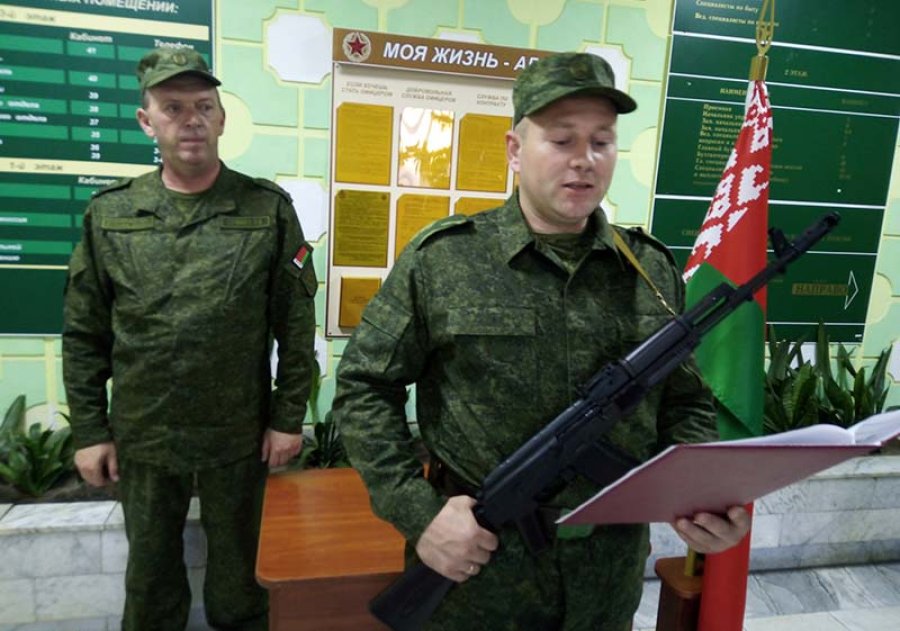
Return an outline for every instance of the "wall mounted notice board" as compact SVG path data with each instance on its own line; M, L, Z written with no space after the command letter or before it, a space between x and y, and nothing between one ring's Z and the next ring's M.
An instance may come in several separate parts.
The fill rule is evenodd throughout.
M326 312L326 334L333 337L349 336L360 321L362 310L389 272L398 255L420 229L435 220L453 214L470 214L501 205L514 189L515 179L507 163L505 135L513 124L512 84L519 71L551 52L481 44L476 42L422 38L335 28L333 34L333 71L331 202ZM618 49L595 45L584 51L602 54L614 68L618 88L625 89L629 64Z
M512 125L512 79L532 61L549 53L466 42L412 37L335 28L333 35L333 84L331 198L326 313L326 334L334 337L349 336L360 321L362 310L378 289L401 251L421 228L435 220L457 213L469 214L501 205L515 185L506 160L504 136Z
M776 23L767 76L774 127L769 215L770 226L779 226L790 238L832 208L843 215L840 226L768 287L768 321L774 324L779 337L794 339L810 334L810 327L823 318L832 341L861 342L885 210L900 115L900 3L880 0L794 0L776 3ZM651 231L672 249L683 268L742 122L750 59L756 54L755 25L762 0L676 0L673 33Z
M141 132L134 115L140 99L134 67L146 51L157 46L189 46L202 53L212 65L212 1L182 0L147 2L67 2L63 0L21 0L0 5L0 295L4 304L0 314L0 334L46 335L62 331L62 293L68 259L80 236L82 214L93 191L119 178L147 172L159 159L155 144Z

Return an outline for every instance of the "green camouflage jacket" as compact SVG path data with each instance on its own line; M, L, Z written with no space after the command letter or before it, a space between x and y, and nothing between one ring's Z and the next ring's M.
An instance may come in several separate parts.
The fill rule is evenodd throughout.
M223 165L218 179L189 216L183 216L171 202L158 171L117 183L95 194L84 216L83 235L71 258L65 298L63 338L64 377L74 439L78 449L113 439L121 456L185 471L232 461L258 451L265 427L298 434L305 413L314 361L316 276L306 243L288 194L274 183L233 172ZM273 338L278 341L278 373L273 391L269 357ZM109 410L106 383L112 378Z
M407 384L416 383L417 418L426 447L468 482L476 486L502 460L579 397L576 390L606 363L620 358L670 318L649 287L613 245L612 230L618 230L673 308L683 309L683 284L668 250L640 230L627 230L609 225L601 209L594 213L590 225L595 234L591 252L570 277L553 251L534 242L514 194L501 208L467 217L455 215L427 227L404 250L378 294L371 301L340 362L334 408L351 460L368 485L375 511L414 542L443 505L443 500L422 476L422 468L414 454L404 409ZM692 365L685 365L652 390L632 415L618 423L611 435L613 442L641 460L646 459L668 444L715 439L715 418L710 394ZM572 508L598 490L581 478L562 491L552 504Z

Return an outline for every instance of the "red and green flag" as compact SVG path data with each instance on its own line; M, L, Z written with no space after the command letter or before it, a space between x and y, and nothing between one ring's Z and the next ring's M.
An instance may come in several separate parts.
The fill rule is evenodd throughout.
M768 202L772 140L772 119L765 82L758 79L749 84L743 125L703 222L684 271L688 308L722 282L737 286L746 282L766 265L767 252ZM718 426L720 439L727 440L757 436L762 433L766 295L764 287L749 301L709 332L695 353L697 361L718 402ZM698 631L741 631L745 607L749 549L749 534L742 543L726 553L706 556Z

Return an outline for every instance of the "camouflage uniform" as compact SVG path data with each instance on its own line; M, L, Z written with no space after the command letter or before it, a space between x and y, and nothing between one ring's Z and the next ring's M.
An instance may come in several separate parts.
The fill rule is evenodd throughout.
M64 373L74 439L78 449L113 440L121 463L120 491L131 550L126 580L127 600L124 628L183 629L190 601L181 555L181 534L196 473L208 546L206 605L210 622L226 628L265 628L265 594L253 577L265 467L260 462L261 439L266 427L291 434L300 432L315 362L313 354L315 274L311 260L294 264L312 249L305 241L288 194L271 182L252 179L222 166L219 177L188 215L179 210L161 180L160 171L116 183L95 195L84 216L83 239L72 255L66 294L63 340ZM279 345L279 370L273 392L269 359L273 335ZM111 404L107 413L106 381L112 377ZM256 617L255 625L239 623Z
M576 389L606 363L623 356L670 317L646 284L613 245L612 230L618 230L672 306L682 308L684 287L669 252L644 232L610 226L599 208L589 220L587 254L571 275L555 252L531 234L515 194L503 207L470 217L452 216L422 231L401 255L381 290L371 301L340 362L334 408L350 457L369 487L375 512L394 525L414 544L446 500L422 477L422 467L414 455L404 410L406 384L416 383L417 419L426 448L466 483L476 486L503 459L578 397ZM432 619L429 629L469 629L477 619L481 628L626 630L639 601L643 568L648 550L647 526L600 527L585 539L557 539L551 549L531 558L514 529L500 532L501 547L479 575L454 588ZM670 443L714 439L715 424L710 395L692 366L684 366L651 391L634 412L611 431L612 442L642 461ZM598 489L582 478L572 482L551 501L555 507L575 507Z

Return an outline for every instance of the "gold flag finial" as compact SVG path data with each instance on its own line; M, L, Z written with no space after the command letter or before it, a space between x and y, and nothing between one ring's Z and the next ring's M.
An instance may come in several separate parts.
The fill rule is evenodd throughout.
M752 81L761 81L765 80L768 60L766 54L771 46L775 25L775 0L764 0L756 23L756 37L757 55L751 60L750 74L749 79Z

